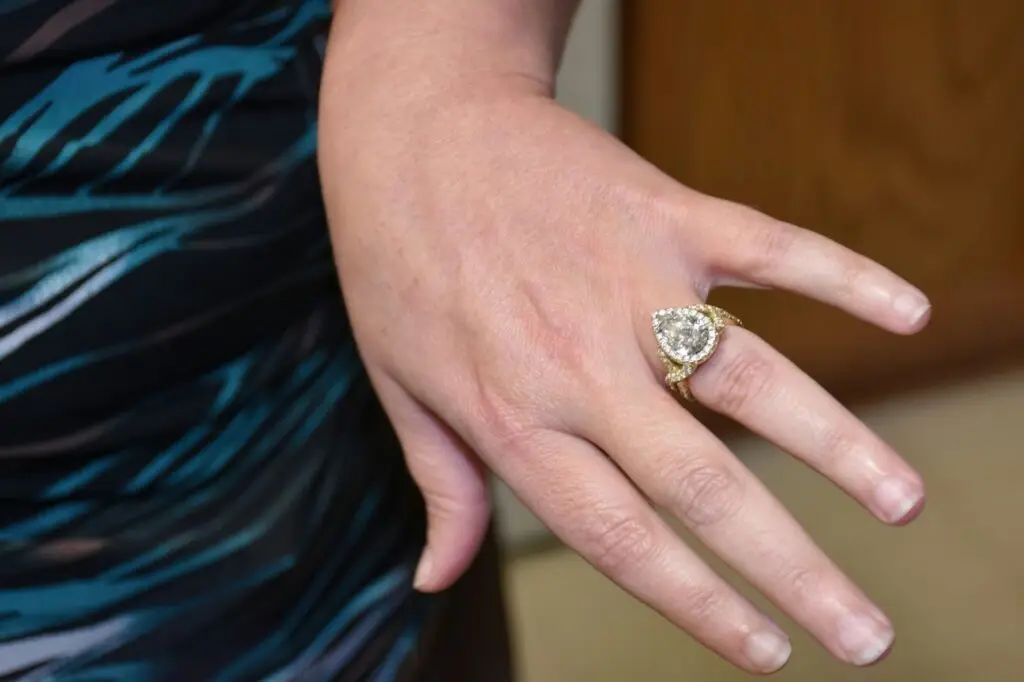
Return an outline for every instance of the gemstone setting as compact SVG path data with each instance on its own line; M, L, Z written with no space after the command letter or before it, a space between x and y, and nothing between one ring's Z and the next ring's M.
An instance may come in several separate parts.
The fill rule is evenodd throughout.
M692 308L672 308L656 311L652 317L653 330L661 350L669 360L682 365L698 364L708 359L713 351L717 341L718 331L712 319L702 311Z

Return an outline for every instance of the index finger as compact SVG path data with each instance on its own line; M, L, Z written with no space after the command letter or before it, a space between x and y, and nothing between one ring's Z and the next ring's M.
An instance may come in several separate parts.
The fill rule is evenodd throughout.
M882 265L820 234L773 218L753 209L724 200L712 199L694 212L696 221L711 228L719 238L708 240L705 256L710 268L756 285L788 290L839 308L857 317L896 333L907 334L919 331L927 322L931 308L928 298L918 289Z

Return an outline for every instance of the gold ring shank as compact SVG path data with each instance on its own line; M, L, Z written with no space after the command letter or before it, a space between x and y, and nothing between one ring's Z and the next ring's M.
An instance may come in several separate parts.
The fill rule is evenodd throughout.
M697 369L711 358L717 349L722 330L728 326L743 326L741 320L723 309L707 304L700 304L686 307L661 310L654 313L653 320L654 331L660 348L660 356L667 373L665 381L669 388L684 399L693 402L694 398L688 384L690 378Z

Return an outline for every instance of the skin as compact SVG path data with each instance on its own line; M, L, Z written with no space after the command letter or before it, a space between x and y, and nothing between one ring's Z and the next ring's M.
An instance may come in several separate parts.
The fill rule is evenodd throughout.
M429 3L346 0L338 4L322 88L320 161L328 215L346 302L366 366L397 432L429 511L428 543L416 577L418 589L437 592L451 585L470 564L486 531L490 510L486 473L493 471L567 544L614 581L737 666L752 672L771 672L783 666L791 650L782 631L697 557L670 529L654 507L668 510L841 660L862 666L882 658L894 639L891 622L817 546L765 487L667 392L649 320L654 309L699 303L717 286L777 287L815 298L900 335L914 333L927 323L930 307L923 294L887 269L814 233L679 185L607 134L555 104L552 84L575 3L564 0L440 0ZM751 428L827 476L883 522L899 525L913 519L925 499L922 480L894 451L789 361L748 330L728 327L716 354L690 381L697 400Z

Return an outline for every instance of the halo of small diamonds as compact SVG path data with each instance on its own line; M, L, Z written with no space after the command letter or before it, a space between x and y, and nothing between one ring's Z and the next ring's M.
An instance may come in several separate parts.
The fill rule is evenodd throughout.
M652 316L653 330L661 351L672 361L679 364L698 364L708 359L715 348L718 336L718 332L713 320L705 313L695 308L670 308L657 311Z

